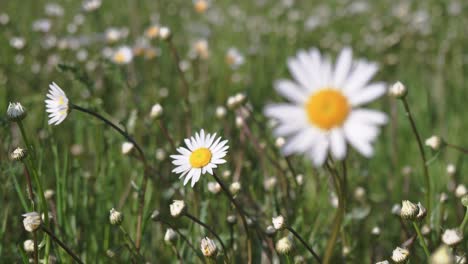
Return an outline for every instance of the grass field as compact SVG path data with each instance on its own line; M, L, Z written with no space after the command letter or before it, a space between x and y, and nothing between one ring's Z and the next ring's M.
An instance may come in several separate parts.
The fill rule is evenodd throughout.
M49 263L74 263L71 257L47 231L51 233L85 263L318 263L311 250L325 263L374 263L385 260L392 262L392 251L399 246L410 251L407 263L429 263L429 258L443 243L442 236L446 230L460 227L462 241L448 250L448 262L437 262L434 257L431 263L465 263L450 258L467 254L466 210L461 201L468 183L465 155L468 151L466 112L468 61L466 28L468 24L468 4L461 0L437 1L343 0L321 1L283 0L202 1L176 0L104 1L94 10L85 10L100 0L89 1L86 9L81 1L62 0L53 2L38 1L1 1L0 8L0 108L5 110L0 120L0 181L0 263L25 263L50 259ZM296 154L284 158L273 130L273 122L264 115L266 105L287 101L273 89L275 80L293 79L286 60L314 47L334 62L345 47L351 47L354 57L377 63L380 69L372 80L391 85L400 80L409 92L403 100L385 95L366 106L387 113L388 121L373 145L375 151L369 159L350 146L343 162L329 157L323 166L315 166L308 155ZM211 174L202 175L196 186L185 185L174 170L170 155L177 154L175 147L186 147L184 140L202 129L229 141L226 162L215 169L215 174L231 191L220 190ZM69 112L61 125L49 125L44 101L52 81L62 88L69 100ZM412 223L391 211L404 200L420 203L429 210L426 218ZM434 134L440 136L445 144L435 151L427 146L423 147L427 161L423 163L417 141L403 103L408 104L422 142ZM23 213L50 211L50 221L44 219L36 232L27 232L23 226ZM28 115L19 122L11 121L7 111L10 102L20 102ZM211 257L204 257L199 242L206 236L215 241L218 253ZM182 217L172 217L169 208L173 200L183 200L187 207ZM271 231L272 217L283 215L290 230ZM29 155L21 161L11 161L11 154L17 146L27 150ZM284 255L275 243L288 236L294 247ZM124 216L121 224L111 224L108 218L113 207ZM240 93L246 100L233 107L226 106L230 97ZM168 226L179 232L176 240L164 241ZM226 247L226 251L213 234L190 217L198 219L215 232ZM425 252L414 226L421 228L429 253ZM26 249L24 242L36 238L38 249ZM92 114L98 114L121 129L120 133ZM126 154L123 149L133 138L137 144ZM162 106L162 114L154 111L150 114L155 103ZM429 193L424 166L428 172L432 189ZM34 192L32 199L27 196L29 186ZM342 208L344 213L341 223L337 220ZM294 234L300 235L310 250ZM74 105L92 111L87 113Z

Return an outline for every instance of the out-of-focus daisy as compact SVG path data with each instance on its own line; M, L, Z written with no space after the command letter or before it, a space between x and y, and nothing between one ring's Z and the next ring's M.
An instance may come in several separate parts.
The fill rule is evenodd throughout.
M119 64L127 64L131 62L133 58L133 53L131 48L127 46L123 46L119 48L113 53L113 54L111 58L114 63Z
M98 9L102 4L102 0L84 0L82 4L82 9L86 12L91 12Z
M207 59L209 56L209 48L208 41L205 39L199 39L192 44L192 49L189 56L203 59Z
M386 88L384 83L368 83L378 69L376 64L361 60L353 60L351 48L345 48L340 53L334 67L327 56L322 56L318 50L300 51L295 58L288 58L288 67L295 81L280 80L275 83L275 90L292 103L273 104L266 106L265 111L266 115L279 121L279 125L275 129L276 136L286 137L287 141L282 150L285 155L289 155L293 153L306 153L317 166L323 164L329 152L338 160L344 159L347 151L347 142L366 157L370 157L373 153L372 143L376 138L379 132L379 126L386 123L387 117L383 112L362 108L362 106L385 94Z
M54 82L49 85L49 90L47 95L48 99L45 100L46 106L46 110L49 114L49 119L48 124L58 125L64 121L68 114L69 110L69 101L66 95L62 89Z
M149 39L153 39L158 37L159 35L160 30L160 26L157 24L156 24L149 26L145 31L145 36Z
M199 13L203 13L208 9L209 5L209 1L207 0L193 0L194 7L195 11Z
M181 154L175 155L171 155L172 163L177 166L173 171L174 173L181 174L180 178L185 177L184 184L185 186L191 179L191 186L193 187L200 178L200 176L206 173L213 175L213 169L217 167L218 165L227 162L223 159L225 156L229 147L225 145L229 142L226 140L221 141L221 137L219 137L215 140L217 134L205 134L203 129L198 133L189 139L185 139L186 148L182 147L177 148L177 151Z
M229 48L229 50L227 51L225 59L227 64L233 69L236 69L244 63L244 58L242 54L235 48Z

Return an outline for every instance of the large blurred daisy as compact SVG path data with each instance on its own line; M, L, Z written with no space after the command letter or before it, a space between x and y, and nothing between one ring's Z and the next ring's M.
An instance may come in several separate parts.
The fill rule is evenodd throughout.
M179 155L171 155L172 163L177 166L173 171L174 173L181 174L180 178L185 177L184 184L185 186L191 179L191 186L193 187L200 178L200 176L206 173L213 175L213 169L217 167L218 165L227 162L223 158L225 157L229 146L226 146L227 140L221 141L221 137L219 137L215 140L217 134L205 134L203 129L198 133L189 139L185 139L186 148L182 147L177 148Z
M286 137L287 141L282 150L285 155L289 155L293 153L305 153L312 159L315 165L322 165L326 159L329 151L334 158L341 160L346 156L347 148L347 142L364 156L369 157L373 154L372 144L379 132L379 126L385 124L387 120L386 115L379 111L361 108L366 104L383 95L387 89L383 82L369 83L378 69L377 65L364 60L353 60L351 48L345 48L340 53L334 66L328 57L322 56L318 50L301 51L294 57L288 59L288 67L295 81L285 80L279 80L274 85L277 92L290 101L290 103L272 104L266 106L264 111L267 116L276 119L279 123L274 131L276 135Z

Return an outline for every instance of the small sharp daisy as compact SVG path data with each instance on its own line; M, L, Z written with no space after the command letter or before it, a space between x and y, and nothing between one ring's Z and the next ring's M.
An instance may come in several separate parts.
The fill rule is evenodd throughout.
M224 158L229 147L225 144L229 141L225 140L221 141L221 136L216 139L216 133L212 134L205 134L203 129L198 133L189 139L185 139L186 148L182 147L177 148L177 151L181 154L175 155L171 155L172 162L176 167L173 171L174 173L181 174L180 178L185 177L184 184L185 186L191 179L191 186L193 187L200 178L200 176L206 173L213 175L213 169L217 167L218 165L226 162Z
M334 68L328 56L322 56L318 50L300 51L297 56L288 60L288 67L295 81L280 80L275 83L276 91L292 103L287 103L267 105L264 112L268 117L276 119L279 123L275 130L276 136L286 137L286 142L282 150L285 155L296 153L306 153L318 167L325 162L329 150L334 158L341 160L346 156L347 142L366 157L370 157L373 153L372 143L378 135L380 126L386 123L387 117L383 112L362 108L361 106L370 102L383 95L386 90L386 85L382 82L369 84L370 79L374 76L378 68L376 64L361 60L353 60L351 48L346 48L341 51Z
M54 82L49 85L49 90L47 95L48 99L45 100L46 106L46 110L49 114L49 119L48 124L58 125L64 121L68 114L69 110L69 101L66 95L62 89Z

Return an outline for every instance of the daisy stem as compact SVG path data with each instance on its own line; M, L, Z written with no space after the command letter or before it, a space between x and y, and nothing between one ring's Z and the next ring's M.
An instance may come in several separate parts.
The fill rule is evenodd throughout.
M79 105L70 104L72 109L75 109L85 113L93 116L97 118L105 123L121 134L125 139L133 144L137 150L140 156L141 161L143 162L144 168L144 175L141 190L139 194L139 199L138 212L136 234L136 239L135 241L137 252L139 252L142 232L142 225L144 206L145 197L148 179L148 169L149 167L146 160L144 153L142 149L138 144L129 134L107 119L101 115L91 110L78 106Z
M21 134L23 138L24 142L26 145L27 150L30 155L32 155L32 157L35 157L35 153L33 153L33 148L28 139L27 135L25 131L24 126L21 120L17 122L20 129Z
M178 260L180 264L184 263L183 262L182 258L177 249L172 243L171 246L171 247L174 253L177 257Z
M83 262L72 250L59 239L53 234L51 230L44 226L41 226L41 229L46 233L63 249L78 263L83 264Z
M341 225L345 211L343 197L343 192L341 188L340 179L338 172L327 163L325 163L327 168L331 174L333 181L335 189L338 194L338 209L335 216L333 223L332 233L326 247L323 263L327 264L330 263L333 253L338 235L341 228Z
M452 144L445 142L445 145L458 151L462 152L464 154L468 154L468 149Z
M459 228L463 233L465 228L465 227L468 222L468 206L465 211L465 215L463 220L459 227Z
M170 50L176 65L176 68L181 78L184 89L183 93L184 99L185 104L184 109L186 121L185 123L186 125L186 132L188 137L191 133L191 126L190 122L191 118L190 107L189 92L190 92L188 83L185 77L184 73L180 67L180 63L181 61L177 49L174 44L172 40L172 38L168 38L167 42L168 42Z
M232 203L233 203L239 213L240 214L244 229L246 233L247 240L248 254L248 263L251 264L252 262L252 244L250 238L248 227L246 219L246 214L237 202L232 196L228 188L227 187L216 174L216 173L213 172L213 176L215 179L220 185L224 192Z
M292 227L288 226L286 226L286 230L287 229L297 238L301 241L301 242L313 256L317 261L319 263L321 263L321 259L320 258L315 252L307 243Z
M412 223L412 224L414 228L417 233L418 238L420 242L420 244L423 248L427 258L428 259L430 258L430 254L425 241L424 238L421 233L420 229L418 225L414 220Z
M27 186L28 190L27 188L28 197L32 205L32 210L35 211L36 211L36 208L34 200L34 195L32 186L31 177L29 171L25 162L23 162L24 167L24 171L26 178Z
M38 258L38 247L37 234L37 230L33 232L34 251L34 263L37 264L39 263Z
M405 97L402 100L405 110L411 125L411 127L416 138L418 145L419 150L422 160L422 164L426 185L427 190L426 195L426 201L428 214L430 215L432 206L431 207L432 203L431 200L432 194L430 178L426 162L427 162L424 150L422 141L419 133L417 129L416 124L413 117L408 103Z
M176 145L175 145L174 141L171 136L168 132L167 128L166 127L161 119L159 119L158 122L160 128L166 138L169 142L171 146L171 148L175 150L176 149Z
M228 254L226 248L223 242L217 233L206 224L201 221L194 216L188 213L185 213L185 216L192 220L194 222L198 224L206 229L212 234L213 234L220 243L223 249L223 251L228 262L229 264L228 256L227 258Z
M139 253L135 245L135 244L128 233L122 225L120 225L119 228L122 233L123 234L126 241L132 254L140 261L144 261L144 260L143 256Z

